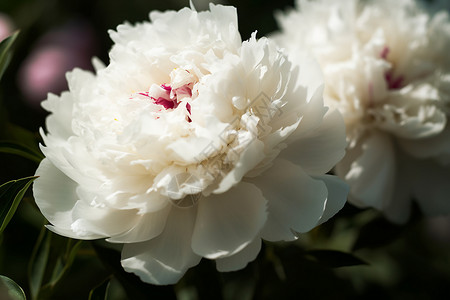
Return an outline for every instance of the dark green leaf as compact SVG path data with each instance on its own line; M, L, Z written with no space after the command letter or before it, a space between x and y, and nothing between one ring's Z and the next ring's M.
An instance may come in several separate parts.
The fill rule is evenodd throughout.
M348 266L363 265L367 265L367 263L350 253L343 252L335 250L311 250L305 252L306 256L312 257L320 263L328 266L334 268Z
M81 240L66 239L67 243L66 248L66 253L62 256L60 256L56 263L54 268L52 274L50 281L47 286L54 288L59 282L67 273L72 265L78 251L82 244Z
M12 141L0 141L0 152L18 155L31 160L38 163L43 159L43 155L28 147L18 142Z
M110 283L110 278L107 278L107 279L97 286L90 291L89 296L89 300L107 300L107 295Z
M366 224L361 228L358 236L353 246L353 251L363 248L374 248L383 246L387 245L399 237L403 231L403 227L396 225L391 223L385 219L380 217L381 218L377 218Z
M17 208L25 193L31 184L37 177L28 177L8 182L0 186L0 234L2 233L9 222L13 216Z
M44 228L43 229L34 250L30 261L29 270L29 280L32 299L50 299L55 289L70 269L82 242L66 238L56 235Z
M27 147L36 153L42 156L36 140L36 135L32 132L28 130L17 125L13 124L9 122L5 122L2 134L2 140L14 141L15 142L23 145Z
M11 279L5 276L1 275L0 276L0 298L4 300L26 300L26 297L24 292L22 288L15 282Z
M7 68L12 57L11 48L17 37L19 33L17 30L16 32L9 37L0 42L0 81L6 69Z
M37 299L40 289L44 279L44 276L50 251L51 237L51 233L44 227L43 227L36 243L30 260L29 267L29 281L31 296L32 299Z

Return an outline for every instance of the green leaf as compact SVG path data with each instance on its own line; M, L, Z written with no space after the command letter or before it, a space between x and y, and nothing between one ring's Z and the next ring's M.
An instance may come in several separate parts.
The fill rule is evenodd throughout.
M32 132L26 129L7 121L2 125L5 126L1 128L2 132L1 137L2 135L2 140L13 141L17 143L21 144L29 148L35 152L42 156L36 140L37 136ZM5 118L6 120L6 115Z
M4 300L26 300L26 297L24 292L22 288L15 282L11 279L5 276L1 275L0 276L0 298Z
M13 44L17 38L19 31L17 31L9 37L0 42L0 81L2 77L11 60L12 56L12 54L11 49Z
M33 177L28 177L16 180L10 181L0 186L0 234L2 233L9 222L12 218L17 208L25 193L31 184L37 177L35 176Z
M43 226L42 229L34 248L32 254L29 264L28 272L31 297L33 299L37 299L44 277L48 259L49 258L51 239L51 233Z
M312 257L320 263L328 266L334 268L348 266L363 265L367 265L367 263L350 253L343 252L335 250L311 250L305 252L306 256Z
M78 251L82 244L82 240L65 239L67 243L66 244L66 252L58 258L57 262L53 270L51 278L44 288L48 287L53 289L68 272L74 261Z
M43 229L33 251L28 270L30 288L32 299L50 299L53 293L63 278L69 271L74 261L78 251L82 244L82 241L70 239L56 235L44 228Z
M89 300L107 300L107 295L110 284L110 278L107 278L107 279L97 286L92 289L89 294Z
M38 163L43 159L43 155L42 154L27 146L15 141L1 141L0 139L0 152L18 155L31 160Z

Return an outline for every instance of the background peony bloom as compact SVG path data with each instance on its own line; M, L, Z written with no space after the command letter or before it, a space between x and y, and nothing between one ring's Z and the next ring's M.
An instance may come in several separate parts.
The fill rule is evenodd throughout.
M122 265L127 271L135 273L144 281L156 284L175 284L187 270L198 263L202 257L215 260L219 271L239 270L258 255L262 238L270 241L295 240L298 233L306 232L331 217L345 204L348 186L334 176L324 175L343 156L346 143L343 119L337 111L328 113L322 102L322 82L317 65L307 60L299 67L291 68L291 64L272 42L264 38L257 40L254 35L243 43L238 32L236 10L232 7L210 5L210 11L200 12L186 8L179 11L151 12L149 21L135 25L123 24L109 34L115 43L110 53L110 64L104 68L96 61L97 75L77 69L68 74L69 90L60 96L50 95L43 105L51 114L47 119L47 134L41 132L46 146L41 148L46 156L35 173L41 177L33 184L36 203L50 223L49 229L59 234L80 239L106 238L110 243L123 243Z
M80 20L74 20L57 29L52 30L39 39L36 46L24 62L20 68L18 79L19 86L28 103L32 106L39 107L40 103L44 100L49 92L54 93L59 93L67 88L67 83L64 76L67 71L71 70L75 67L86 68L91 68L90 60L95 51L96 47L95 35L92 28L87 22Z
M356 0L334 1L322 0L313 2L301 0L297 2L297 9L277 16L283 32L275 37L294 57L307 49L317 57L324 71L325 83L325 103L340 110L344 116L349 144L346 156L336 167L336 173L351 185L349 201L357 205L374 207L384 212L392 221L405 222L409 215L411 198L416 199L423 212L428 215L450 213L448 177L450 179L450 128L447 122L450 111L450 59L447 52L450 47L450 24L447 13L441 12L431 15L412 0L390 1L360 1Z

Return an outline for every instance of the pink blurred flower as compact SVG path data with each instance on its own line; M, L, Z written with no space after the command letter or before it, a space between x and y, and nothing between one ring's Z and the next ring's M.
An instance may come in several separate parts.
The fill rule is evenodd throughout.
M68 23L60 28L50 31L38 40L37 44L34 49L22 65L19 72L19 87L31 106L39 106L41 100L45 99L48 93L59 93L67 88L65 73L70 70L76 67L86 69L91 67L90 60L95 52L96 46L95 35L90 25L85 22L77 20Z

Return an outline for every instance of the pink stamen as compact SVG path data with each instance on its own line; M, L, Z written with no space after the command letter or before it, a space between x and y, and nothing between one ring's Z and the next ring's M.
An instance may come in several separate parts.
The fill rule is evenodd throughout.
M170 85L162 84L161 87L167 91L169 91L170 92L172 88L171 89Z
M147 97L149 97L149 93L147 92L141 92L137 93L137 94Z
M162 106L165 110L178 108L178 106L184 98L191 98L192 94L193 82L190 82L177 88L173 88L170 84L152 85L151 86L148 92L140 92L133 94L150 98L154 104ZM188 103L186 103L186 107L188 114L185 121L192 122L190 117L191 113L191 105ZM158 109L158 112L160 112L164 109ZM130 99L134 99L133 95ZM158 115L155 119L159 119ZM186 70L188 73L190 72Z
M189 114L191 114L191 107L189 103L187 103L186 106L186 108Z
M192 96L192 92L191 88L187 85L185 85L181 87L175 90L174 90L176 95L183 94L188 94L190 98Z
M151 97L155 104L161 105L166 109L172 109L177 107L178 105L179 104L174 101L165 99L161 97L160 97L157 99Z
M186 103L186 108L189 114L190 116L191 114L191 107L189 103ZM191 118L188 116L186 116L186 119L189 123L192 122Z
M385 46L382 51L380 55L381 58L386 60L388 55L390 51L389 47Z
M391 71L387 71L385 74L385 79L390 90L395 89L400 89L403 85L404 78L401 76L394 78L392 70ZM385 46L382 51L381 50L380 56L382 59L387 60L387 57L390 51L389 47Z
M392 72L389 72L385 73L385 79L387 83L388 87L388 89L400 89L403 85L404 78L401 76L400 76L396 78L393 76Z

